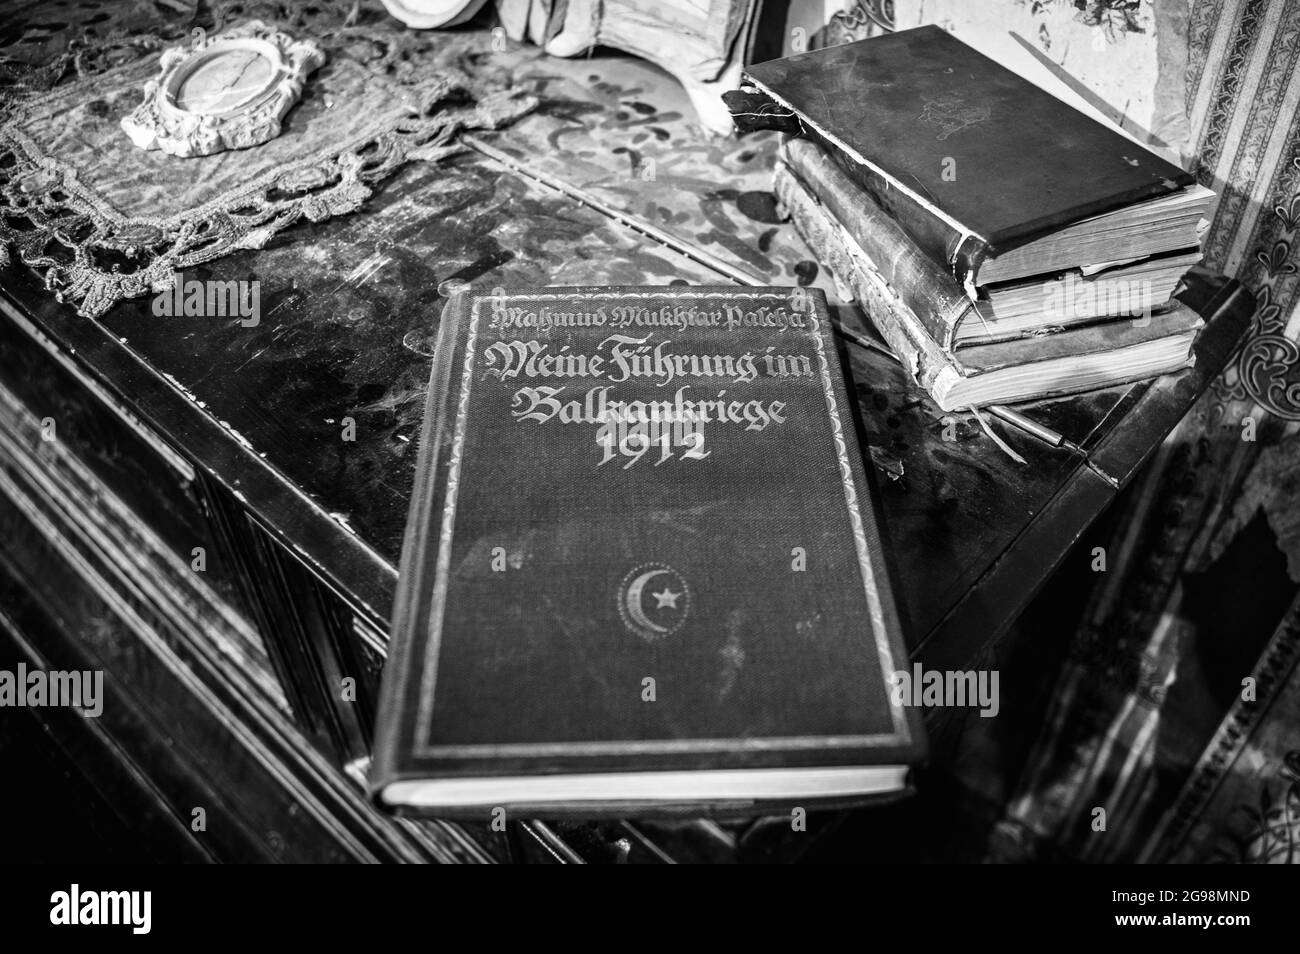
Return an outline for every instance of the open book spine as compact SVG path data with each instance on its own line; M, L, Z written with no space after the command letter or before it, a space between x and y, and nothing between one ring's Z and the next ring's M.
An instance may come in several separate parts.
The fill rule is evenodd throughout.
M959 325L967 319L981 320L972 301L954 279L918 247L899 224L857 186L818 145L805 139L789 138L781 146L781 158L822 205L827 213L840 224L876 267L881 275L940 346L949 351L955 350Z
M946 411L956 410L947 401L947 394L962 376L956 366L874 264L855 244L855 240L800 180L785 160L777 162L774 179L774 191L780 205L792 220L797 230L839 284L855 298L912 377Z

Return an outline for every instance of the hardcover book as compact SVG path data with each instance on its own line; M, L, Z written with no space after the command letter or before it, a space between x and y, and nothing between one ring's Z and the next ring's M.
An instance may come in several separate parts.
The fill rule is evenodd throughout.
M780 805L847 804L905 789L907 767L924 752L919 723L890 690L890 678L908 667L874 514L872 491L823 296L813 289L725 287L538 288L457 293L444 308L431 378L378 722L370 784L380 805L437 815L482 814L495 808L545 815L658 812L749 812Z
M971 301L957 282L918 248L904 229L859 189L816 143L800 138L786 138L778 151L782 165L790 170L868 258L941 349L951 352L963 347L1031 337L1081 323L1097 323L1098 318L1130 316L1166 309L1180 278L1201 258L1198 248L1122 263L1087 274L1076 268L1064 274L980 287L978 300Z
M1186 173L1112 128L1081 113L937 27L926 26L746 67L745 76L772 104L765 108L746 93L728 94L738 125L794 126L825 148L863 191L905 229L920 248L974 297L975 286L1067 268L1142 257L1196 245L1199 223L1214 196Z
M1043 336L965 347L953 352L944 348L896 289L881 266L873 260L785 162L778 161L774 176L774 194L808 245L815 250L847 299L856 300L911 376L944 411L1052 397L1175 372L1191 366L1195 362L1194 342L1204 323L1196 312L1177 300L1162 314L1064 329Z

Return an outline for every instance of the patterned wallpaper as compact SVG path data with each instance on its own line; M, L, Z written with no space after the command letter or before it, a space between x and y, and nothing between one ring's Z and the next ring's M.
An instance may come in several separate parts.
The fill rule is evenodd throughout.
M1206 262L1212 267L1238 277L1256 294L1259 304L1255 329L1237 364L1225 377L1220 390L1222 399L1251 400L1267 411L1286 420L1300 420L1300 349L1295 342L1300 331L1300 245L1300 71L1300 0L1193 0L1189 25L1186 101L1199 179L1222 194L1205 244Z

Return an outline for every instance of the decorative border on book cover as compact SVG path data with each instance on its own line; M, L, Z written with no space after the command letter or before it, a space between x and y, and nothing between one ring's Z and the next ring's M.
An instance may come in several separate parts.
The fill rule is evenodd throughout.
M414 748L416 757L456 757L530 755L668 753L751 750L854 748L894 744L911 737L904 712L890 694L888 698L895 734L655 740L619 740L592 742L429 745L443 619L450 573L450 556L464 448L482 298L475 297L470 311L451 448L448 457L448 472L423 670L418 702L418 725ZM884 676L897 670L884 620L884 611L871 562L865 530L826 351L826 333L814 310L810 316L811 332L819 360L819 375L831 424L832 435L870 616L870 626ZM734 294L658 287L652 291L611 293L605 297L632 298L731 298ZM506 300L559 301L571 299L571 294L524 293L504 295ZM789 296L778 293L753 291L745 297L786 300Z

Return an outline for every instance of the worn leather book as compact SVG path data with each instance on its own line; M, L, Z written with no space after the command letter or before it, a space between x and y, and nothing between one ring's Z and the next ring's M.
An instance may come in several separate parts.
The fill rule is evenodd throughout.
M888 681L908 666L876 525L873 498L823 296L812 289L726 287L541 287L453 295L443 313L430 385L377 728L371 783L379 804L416 813L482 816L497 808L543 815L660 812L749 812L781 805L849 804L905 789L906 767L923 753L921 729Z
M1192 347L1203 322L1193 310L1176 301L1167 312L1147 318L1113 320L1035 337L969 347L953 352L941 346L892 285L882 270L784 162L777 162L773 188L779 202L809 246L815 250L846 298L856 300L913 378L945 412L967 407L1011 403L1067 394L1150 377L1186 368L1195 361Z
M904 228L920 248L974 298L976 286L1077 266L1137 258L1196 245L1198 225L1213 197L1188 174L1112 128L1081 113L935 26L925 26L746 67L746 80L772 101L767 108L750 94L727 97L742 128L766 125L789 129L794 122L805 136L820 143L861 189Z
M980 287L977 300L970 299L954 278L922 251L902 227L858 187L818 144L804 138L786 138L778 149L781 160L872 261L877 270L931 336L945 350L1028 337L1104 318L1148 313L1166 308L1180 278L1201 258L1198 247L1117 264L1088 273L1078 269L1028 280Z
M951 351L955 346L959 330L970 320L979 321L975 305L951 275L921 250L900 225L864 193L819 145L807 139L786 138L779 148L780 159L816 197L818 202L840 223L876 264L881 274L940 346Z

